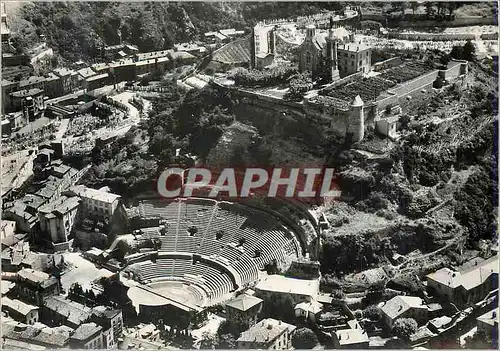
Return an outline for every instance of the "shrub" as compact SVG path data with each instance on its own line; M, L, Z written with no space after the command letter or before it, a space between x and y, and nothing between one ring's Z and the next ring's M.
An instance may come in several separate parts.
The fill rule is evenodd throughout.
M285 99L288 100L298 101L302 99L305 93L313 88L313 83L311 75L307 71L293 76L290 80L289 90L285 96Z
M367 318L373 321L379 321L382 317L382 313L380 309L375 305L370 305L364 310L363 311L363 317L366 318Z
M318 344L318 340L316 335L311 329L307 328L301 328L296 331L292 337L292 344L295 349L312 349Z
M234 80L236 85L250 87L255 87L259 86L261 87L272 86L282 84L286 82L292 76L297 73L297 68L290 66L278 66L278 67L267 70L262 71L258 70L249 70L242 68L235 70L230 77Z
M393 329L393 333L399 338L406 341L409 340L410 336L415 333L418 329L418 325L414 318L400 318L395 321Z

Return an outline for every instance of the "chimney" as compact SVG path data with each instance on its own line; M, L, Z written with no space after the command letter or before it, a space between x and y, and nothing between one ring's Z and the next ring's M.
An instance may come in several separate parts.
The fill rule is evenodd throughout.
M402 310L403 306L401 305L400 304L398 311L399 312Z

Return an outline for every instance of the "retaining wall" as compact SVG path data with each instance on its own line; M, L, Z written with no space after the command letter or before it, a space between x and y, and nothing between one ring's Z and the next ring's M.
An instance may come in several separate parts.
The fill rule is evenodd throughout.
M476 37L475 34L463 33L403 33L391 32L386 35L390 38L406 40L415 41L419 40L430 41L437 41L460 40L475 40Z

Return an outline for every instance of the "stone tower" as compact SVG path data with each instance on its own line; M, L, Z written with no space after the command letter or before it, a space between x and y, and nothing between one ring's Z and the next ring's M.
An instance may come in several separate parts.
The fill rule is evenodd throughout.
M334 34L334 31L333 27L329 29L329 33L326 39L326 57L330 66L329 68L331 76L331 82L341 79L340 78L338 67L338 56L337 50L338 46L338 42Z
M315 37L316 33L316 29L315 25L307 25L306 28L306 38L311 40Z
M358 94L354 99L350 107L349 114L349 125L348 130L352 135L352 141L355 142L361 141L364 137L364 102Z

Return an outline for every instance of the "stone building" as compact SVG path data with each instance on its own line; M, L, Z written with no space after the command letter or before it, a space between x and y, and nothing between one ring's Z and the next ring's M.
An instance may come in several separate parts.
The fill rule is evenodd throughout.
M355 43L353 35L342 27L330 28L327 33L317 33L315 25L310 25L306 27L306 37L302 44L298 47L298 54L299 70L302 72L308 71L314 74L321 73L321 70L327 70L332 81L335 81L342 77L358 72L367 73L371 70L371 48L360 42Z
M225 306L226 310L226 318L230 321L243 325L247 328L252 326L256 324L258 316L262 308L262 300L256 297L247 295L248 294L243 294L227 302Z
M17 294L22 300L41 306L50 298L60 293L60 285L57 279L49 274L31 269L22 269L17 274L18 279L16 285L16 289Z
M237 340L237 345L239 349L266 349L283 350L291 348L291 340L296 328L294 325L289 324L270 318L261 321L247 330L243 332Z
M385 305L381 308L382 312L382 319L385 325L390 329L392 329L396 320L400 318L413 318L420 324L427 322L428 316L428 309L426 305L424 305L422 299L418 297L408 296L396 296L385 303Z
M430 293L446 301L449 301L460 307L464 307L469 306L478 302L485 298L491 292L498 288L498 267L499 263L498 256L494 256L491 258L481 262L476 262L470 267L454 270L447 268L443 268L433 273L427 275L427 287Z

